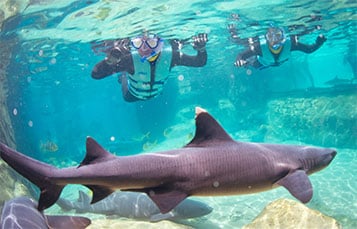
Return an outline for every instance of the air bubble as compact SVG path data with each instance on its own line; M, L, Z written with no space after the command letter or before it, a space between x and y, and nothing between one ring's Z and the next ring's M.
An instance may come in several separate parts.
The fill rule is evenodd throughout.
M15 115L15 117L18 113L17 109L15 107L13 110L13 115Z
M184 76L182 74L178 76L178 80L181 81L185 80L184 79Z

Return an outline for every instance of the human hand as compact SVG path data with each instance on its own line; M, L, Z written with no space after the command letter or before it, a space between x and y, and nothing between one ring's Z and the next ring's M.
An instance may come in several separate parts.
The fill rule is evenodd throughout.
M206 33L201 33L196 36L194 36L192 37L193 43L193 48L197 50L197 51L201 51L205 50L205 46L207 41L208 41L208 38Z
M111 50L110 51L107 56L105 60L107 64L111 65L115 65L119 63L121 60L121 56L122 54L119 48L117 47L116 47Z
M242 67L246 65L247 65L248 62L247 61L242 59L237 59L239 60L235 60L237 61L233 64L238 67Z
M171 41L170 39L170 43L173 50L176 50L181 49L182 43L181 44L180 40L176 39L172 39Z
M327 39L324 35L320 34L316 39L316 43L320 45L322 45Z
M236 27L235 24L228 24L227 29L230 31L234 30L235 31L236 31Z

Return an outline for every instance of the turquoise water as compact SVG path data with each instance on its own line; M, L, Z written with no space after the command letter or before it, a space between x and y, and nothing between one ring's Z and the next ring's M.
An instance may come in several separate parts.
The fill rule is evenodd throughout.
M357 130L356 86L357 82L356 39L356 1L269 1L187 1L81 1L63 1L52 3L45 1L20 1L16 4L17 14L6 21L2 28L0 42L5 42L10 50L10 62L6 69L6 74L9 81L8 105L15 134L18 150L43 161L62 167L78 164L85 155L85 138L90 135L111 152L120 155L130 155L144 152L181 147L191 139L194 129L194 106L200 106L209 111L236 140L246 141L305 144L337 148L339 153L329 168L311 176L315 194L308 206L336 219L346 228L357 227L356 164ZM149 101L133 103L126 103L122 98L120 86L115 76L98 81L90 77L92 67L105 56L92 51L91 42L120 37L134 36L145 29L159 34L165 38L187 38L198 33L207 32L209 40L207 44L208 59L206 67L198 68L174 67L162 95ZM264 70L240 69L233 66L236 55L245 48L234 43L230 38L227 29L228 24L235 24L241 36L245 38L263 33L271 23L284 27L299 25L292 33L299 34L305 30L322 27L300 38L303 43L312 43L321 32L328 39L321 48L312 54L294 52L289 60L281 66ZM292 198L284 189L278 189L269 192L253 195L199 199L215 207L214 212L195 223L195 227L236 228L250 222L266 204L280 197ZM321 16L321 20L310 21L311 16ZM334 78L340 80L332 84L326 83ZM192 53L191 47L185 47L185 52Z

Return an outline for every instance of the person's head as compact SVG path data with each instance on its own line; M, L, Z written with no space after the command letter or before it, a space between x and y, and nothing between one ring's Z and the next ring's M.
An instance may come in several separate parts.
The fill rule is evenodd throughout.
M132 47L138 50L138 52L143 59L147 59L150 63L151 62L155 61L159 54L162 50L163 46L163 41L161 38L154 34L145 34L131 39L131 43Z
M285 36L284 31L282 28L276 27L270 27L267 32L265 36L269 46L269 50L270 49L272 53L277 54L281 51L286 39Z

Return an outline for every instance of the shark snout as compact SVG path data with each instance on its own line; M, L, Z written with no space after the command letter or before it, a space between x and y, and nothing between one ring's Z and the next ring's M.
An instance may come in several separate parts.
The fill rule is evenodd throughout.
M336 150L332 149L326 149L320 156L316 158L316 165L317 169L321 169L324 168L329 165L334 158L337 154Z
M319 171L324 168L328 166L337 154L337 151L334 149L309 147L306 150L304 158L302 161L303 162L303 166L309 174Z
M333 149L331 149L329 153L328 154L328 155L325 160L326 160L326 166L332 161L337 154L337 151Z

